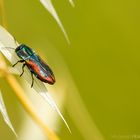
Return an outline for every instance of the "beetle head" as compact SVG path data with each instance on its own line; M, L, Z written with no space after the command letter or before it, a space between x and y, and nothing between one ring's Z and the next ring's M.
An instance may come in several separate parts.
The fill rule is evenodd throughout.
M16 48L15 51L20 58L24 60L25 60L30 57L33 53L32 49L31 49L27 46L23 44L22 44Z

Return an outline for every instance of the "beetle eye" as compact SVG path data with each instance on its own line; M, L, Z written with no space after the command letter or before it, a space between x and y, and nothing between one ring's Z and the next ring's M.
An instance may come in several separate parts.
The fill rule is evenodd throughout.
M24 46L20 46L20 51L23 47Z

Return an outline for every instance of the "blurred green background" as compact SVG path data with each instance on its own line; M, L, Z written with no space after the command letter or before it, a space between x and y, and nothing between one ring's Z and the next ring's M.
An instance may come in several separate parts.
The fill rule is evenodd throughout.
M131 140L134 135L140 136L140 113L139 109L140 105L140 46L140 1L136 0L119 0L115 1L107 0L97 0L75 1L75 8L71 7L67 0L53 0L54 6L67 32L71 42L70 47L68 44L61 30L53 18L37 0L4 0L8 24L8 30L15 36L18 41L29 45L39 53L48 56L49 62L55 71L55 64L60 64L48 44L52 44L61 55L66 63L69 69L74 81L91 116L104 139L109 140L129 139L124 136L130 136ZM3 92L9 96L4 95L5 100L10 117L16 129L19 128L22 117L19 110L23 110L16 99L11 92L7 92L8 85L4 82ZM63 126L59 135L62 140L85 140L69 116L66 111L65 115L72 129L73 135L66 134L65 126ZM0 117L0 139L5 140L11 140L16 139ZM59 68L61 71L56 70L55 73L63 73L63 68ZM80 121L80 116L77 116Z

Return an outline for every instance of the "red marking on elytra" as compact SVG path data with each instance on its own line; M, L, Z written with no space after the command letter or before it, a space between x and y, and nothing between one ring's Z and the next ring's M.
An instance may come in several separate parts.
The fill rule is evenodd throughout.
M38 65L32 61L28 60L26 60L26 64L29 69L33 70L33 71L37 76L37 78L44 82L51 84L54 84L55 83L55 79L53 75L50 75L46 77L40 73L40 69Z

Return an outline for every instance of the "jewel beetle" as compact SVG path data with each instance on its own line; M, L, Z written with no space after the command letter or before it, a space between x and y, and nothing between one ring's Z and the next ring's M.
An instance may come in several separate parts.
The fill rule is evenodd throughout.
M43 82L53 85L55 82L55 77L51 69L40 57L40 56L37 55L31 48L24 44L22 44L18 46L15 50L15 52L20 59L20 60L16 62L13 66L13 67L19 63L23 63L22 68L22 73L19 75L21 76L23 75L25 66L27 66L27 67L31 73L32 80L31 87L33 87L34 81L34 76Z

